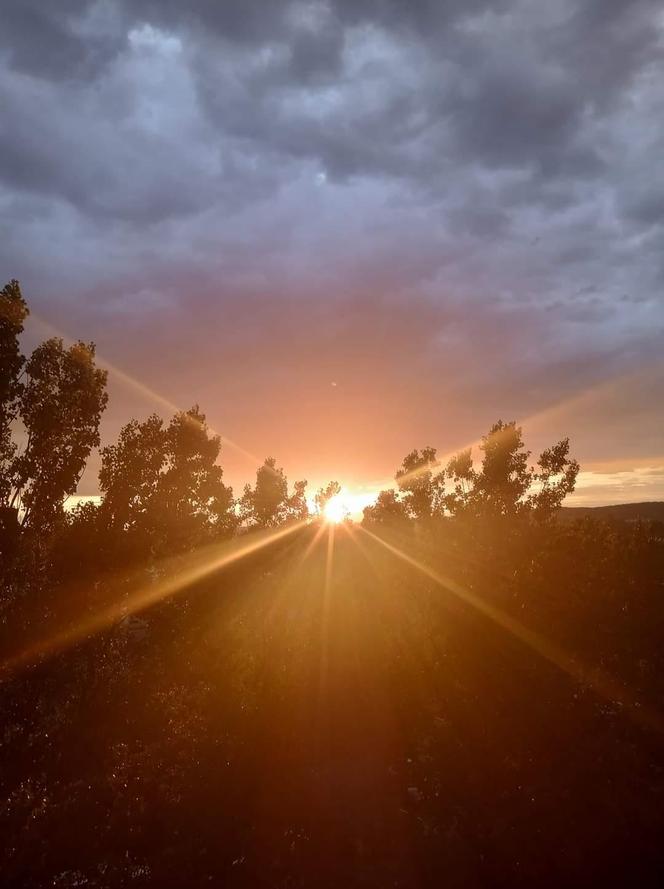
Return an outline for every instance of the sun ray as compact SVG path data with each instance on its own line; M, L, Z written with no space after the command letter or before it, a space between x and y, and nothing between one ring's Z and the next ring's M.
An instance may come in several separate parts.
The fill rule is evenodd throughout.
M408 672L411 689L416 692L423 707L431 700L434 684L432 680L433 670L423 670L414 662L415 652L420 661L423 653L422 648L423 641L435 650L435 656L429 659L431 667L440 653L427 632L416 638L412 630L406 640L401 631L405 625L403 605L388 596L383 596L381 601L382 607L389 610L389 619L393 628L400 630L394 634L400 657L400 662ZM351 525L347 530L353 542L365 560L377 581L386 589L392 578L384 571L379 570L378 561Z
M322 606L322 620L321 627L322 635L320 681L321 689L324 685L326 680L328 658L330 603L331 584L333 571L335 532L334 524L330 524L327 528L327 544Z
M148 401L172 414L180 413L183 409L174 402L140 381L98 353L95 357L97 364L108 372L110 376L129 389L135 392ZM72 345L75 341L68 335L32 311L30 317L32 321L37 323L48 335L58 337ZM225 435L212 428L208 427L212 434L218 436L221 442L254 463L260 464L261 460L254 454L247 450ZM199 424L193 417L188 420L198 428Z
M299 521L268 532L253 534L232 543L214 544L183 557L172 557L159 564L160 573L165 576L146 587L144 572L136 572L128 578L124 576L114 578L113 589L122 591L120 597L107 604L100 610L72 626L54 633L26 647L18 653L4 660L0 665L0 676L6 676L43 659L48 658L86 638L102 631L121 619L145 610L158 602L176 595L192 585L302 528L305 522ZM126 588L134 583L136 587L126 595Z
M321 522L318 526L312 539L307 546L300 560L300 565L304 563L311 555L318 544L325 530L325 526Z
M335 528L334 524L326 524L327 538L324 579L322 593L320 628L320 657L319 662L317 720L320 726L322 708L326 693L328 682L329 656L329 641L331 598L331 585L333 573Z
M664 362L656 361L645 368L621 374L587 387L566 397L554 401L519 420L519 425L529 429L573 410L590 406L596 401L611 394L622 387L626 388L652 378L656 374L664 371ZM463 446L454 448L438 456L438 462L441 469L458 453L469 448L474 450L481 444L481 439L474 439ZM430 471L431 467L423 466L415 469L400 478L402 484L417 477L425 472ZM379 487L394 487L394 478L386 479Z
M265 627L267 628L272 626L281 612L289 594L289 585L302 569L318 545L325 530L325 525L319 524L312 538L308 543L304 551L298 558L294 559L292 564L286 574L277 594L273 598L265 614Z
M584 665L566 651L530 629L508 614L450 578L439 573L367 529L360 526L360 530L400 559L417 570L516 638L534 652L564 672L576 682L591 689L599 696L613 703L618 703L633 716L636 721L664 733L664 719L661 714L644 706L623 686L597 668Z

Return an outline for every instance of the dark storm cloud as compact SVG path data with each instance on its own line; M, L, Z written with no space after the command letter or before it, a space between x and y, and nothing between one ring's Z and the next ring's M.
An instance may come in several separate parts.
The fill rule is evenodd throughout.
M18 71L56 80L71 78L84 79L96 76L100 71L119 51L127 36L117 29L114 33L86 33L84 20L92 5L88 0L61 0L57 3L48 3L37 0L4 0L2 11L2 30L0 34L0 41L11 67Z
M75 315L88 333L151 329L156 315L189 345L223 325L227 353L251 330L268 378L287 360L260 326L269 315L269 330L297 330L298 342L316 343L320 326L333 330L337 310L348 313L352 327L341 332L353 366L367 374L366 355L387 379L417 382L405 363L434 380L458 372L457 388L516 412L608 375L622 372L652 353L663 334L664 230L662 24L661 4L644 0L556 0L552 3L419 0L333 0L317 3L195 0L7 0L0 11L0 211L6 221L0 251L5 277L19 276L37 307L63 321ZM164 352L145 335L133 344L138 369L159 365ZM383 311L398 319L385 339L371 337ZM436 386L417 397L423 416L434 410ZM315 349L299 347L307 368L316 361ZM409 327L410 307L424 323ZM326 366L334 367L333 336Z
M196 135L212 144L236 140L253 158L257 176L263 164L312 161L334 179L363 175L410 180L431 191L445 194L447 177L473 162L488 168L519 170L531 181L530 200L538 200L539 179L564 181L608 175L602 147L587 125L633 86L635 76L652 60L661 36L650 3L587 3L576 9L553 3L544 11L520 3L336 2L330 4L173 2L96 3L76 0L54 5L33 1L8 4L4 12L6 57L11 68L47 80L67 80L69 90L58 97L65 104L78 101L70 82L87 83L107 77L109 65L127 63L127 36L146 26L182 41L182 70L193 77L201 107L209 116L210 130ZM35 101L20 83L12 83L14 105L25 102L27 121L19 121L17 143L2 167L17 184L49 182L76 204L72 177L86 190L85 169L79 180L76 152L59 136L55 101L55 141L34 158L21 142ZM81 109L71 138L90 130L90 116L113 117L102 89L97 107ZM196 198L143 212L143 220L197 208ZM152 145L138 126L127 134L149 168ZM112 144L98 153L100 175L123 164ZM214 193L220 178L231 180L237 171L209 164L206 175ZM165 168L179 164L179 146L171 145ZM141 214L132 201L125 215Z

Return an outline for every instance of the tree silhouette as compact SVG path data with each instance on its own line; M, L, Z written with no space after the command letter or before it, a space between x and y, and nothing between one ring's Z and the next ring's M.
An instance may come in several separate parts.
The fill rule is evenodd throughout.
M542 452L535 468L528 465L530 454L524 447L521 428L513 421L506 423L499 419L482 439L480 446L483 456L480 469L474 467L471 448L463 450L451 459L443 471L436 474L436 449L430 447L409 452L395 476L399 491L382 491L374 504L364 509L364 521L372 524L391 523L404 518L420 521L447 513L454 517L497 519L529 516L540 522L548 521L560 507L565 497L574 490L580 464L569 456L569 439L564 439ZM452 490L445 495L445 476L453 482Z
M480 446L483 456L480 469L474 469L470 448L461 452L448 463L446 473L454 483L454 490L445 497L445 505L452 515L467 515L490 518L507 518L527 514L541 521L550 518L560 506L565 496L573 491L579 469L578 463L569 457L569 440L565 439L544 451L537 461L539 470L528 465L530 451L525 450L522 438L522 429L513 421L506 423L499 419L482 439Z
M537 462L540 471L533 472L533 482L537 489L528 497L527 504L539 520L544 521L549 520L561 506L565 497L574 491L576 481L580 467L577 461L569 457L569 439L566 438L542 452Z
M165 470L160 478L157 497L158 507L169 529L168 537L172 541L180 536L184 546L210 535L217 536L227 536L235 528L235 519L232 509L233 503L232 490L222 482L223 471L217 462L220 451L220 437L209 433L205 416L196 405L188 411L176 414L172 419L165 433L167 463Z
M188 411L176 414L166 428L161 417L153 415L141 424L134 419L122 429L117 444L103 448L99 481L103 497L99 517L105 527L116 535L125 534L135 548L153 553L189 549L211 538L231 535L237 522L233 509L232 490L223 483L223 471L217 464L220 448L220 437L209 434L205 415L195 406Z
M121 429L117 442L102 449L101 454L102 460L99 475L99 486L104 498L100 509L104 525L109 531L120 532L125 531L134 533L142 526L148 525L150 521L150 511L154 503L160 474L166 461L166 446L163 419L154 414L142 423L133 419Z
M20 374L25 362L19 348L19 337L23 329L24 322L29 312L21 293L19 282L11 279L0 291L0 505L6 506L11 486L10 467L16 451L16 447L12 439L11 426L18 413L18 404L22 389Z
M402 495L400 499L408 516L415 519L424 520L441 511L443 506L442 500L444 489L444 472L434 475L434 471L439 465L436 456L436 448L426 447L420 451L414 450L405 457L400 468L395 475L395 480Z
M75 492L90 451L99 444L99 423L107 401L106 385L107 372L95 366L95 344L78 342L66 349L60 338L52 338L37 347L25 365L26 380L18 396L18 409L26 434L25 449L13 460L10 472L12 487L10 506L20 510L22 526L28 528L49 527L61 512L65 498Z
M17 416L22 385L20 377L25 361L20 351L19 340L28 311L17 280L11 280L0 290L0 555L5 566L11 562L18 545L20 530L17 511L9 506L12 489L12 471L16 448L12 435L12 425Z
M309 515L309 510L306 498L306 494L307 480L301 480L294 482L293 491L288 500L288 505L287 512L289 516L296 520L305 520Z
M380 491L374 504L366 506L363 511L363 523L369 525L382 525L389 526L404 521L409 518L405 505L393 489Z
M256 483L254 489L246 483L240 503L240 513L243 521L250 527L268 528L276 526L284 520L287 511L288 491L288 484L282 468L277 467L275 458L269 456L258 469L256 475Z
M293 491L289 496L287 479L282 468L277 467L275 458L269 456L258 469L254 489L250 484L246 484L238 504L240 521L246 528L265 528L276 527L290 520L305 519L309 514L305 493L307 485L306 479L294 483Z
M323 515L327 504L336 496L341 493L341 485L335 480L329 482L327 486L319 489L314 498L317 512L319 515Z

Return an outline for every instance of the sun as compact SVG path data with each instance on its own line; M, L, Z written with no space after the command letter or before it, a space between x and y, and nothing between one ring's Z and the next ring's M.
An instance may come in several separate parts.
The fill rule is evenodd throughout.
M338 524L344 521L349 512L342 494L337 494L328 501L324 507L323 514L326 522L333 524Z

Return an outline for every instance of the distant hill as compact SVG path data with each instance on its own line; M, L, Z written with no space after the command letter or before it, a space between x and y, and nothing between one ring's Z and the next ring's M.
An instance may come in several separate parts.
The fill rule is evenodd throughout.
M608 519L628 521L635 521L642 520L651 521L655 520L664 521L664 501L647 501L649 502L631 503L592 507L564 507L560 510L561 518L572 520L588 516L603 519Z

